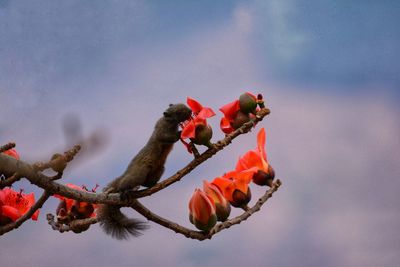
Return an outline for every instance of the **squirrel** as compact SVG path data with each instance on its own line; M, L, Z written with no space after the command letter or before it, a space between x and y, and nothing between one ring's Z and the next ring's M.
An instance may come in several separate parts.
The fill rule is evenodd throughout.
M164 171L164 165L168 155L171 151L174 143L180 139L179 125L190 118L193 111L183 104L178 104L170 104L161 117L155 125L153 133L146 144L131 161L124 173L119 177L109 183L103 191L110 193L120 193L121 200L125 200L129 199L130 193L136 191L140 186L149 187L154 186L160 179ZM149 228L146 223L139 220L126 217L120 210L121 206L117 205L109 205L101 204L97 210L98 218L100 225L106 234L108 234L115 238L120 240L127 239L131 236L137 236L141 235L141 231Z

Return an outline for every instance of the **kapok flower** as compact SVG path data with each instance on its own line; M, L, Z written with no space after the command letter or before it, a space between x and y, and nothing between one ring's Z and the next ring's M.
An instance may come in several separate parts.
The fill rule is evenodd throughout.
M216 210L215 205L213 199L201 190L196 188L189 202L189 219L191 223L195 225L198 229L206 232L210 230L216 224L217 220Z
M228 172L221 177L215 178L212 182L212 184L216 185L222 192L225 198L229 201L232 206L237 207L242 207L248 204L251 199L251 192L249 186L248 186L251 181L253 174L258 170L255 168L252 168L241 171L236 171L236 170Z
M193 114L193 118L190 119L182 124L182 128L181 139L184 144L188 147L188 145L182 140L189 138L192 142L196 144L209 146L212 135L212 131L211 127L207 123L207 119L215 115L214 111L210 108L204 107L197 101L189 97L187 99L187 103L192 110Z
M216 185L212 184L205 180L203 182L203 189L206 194L213 199L216 209L216 213L218 221L224 221L229 217L231 209L229 202L225 199L221 191Z
M221 130L225 133L228 134L235 130L254 117L254 113L256 112L258 103L262 101L260 100L254 95L248 92L246 92L239 97L239 99L227 104L220 108L220 110L225 116L221 119L220 126Z
M98 206L95 204L80 201L72 199L59 195L53 195L61 200L56 212L57 213L58 221L63 222L69 222L76 219L83 219L92 217L96 217L95 210ZM67 184L65 185L73 189L89 191L86 187L82 186L82 187L72 184ZM95 189L92 189L92 192L95 192L96 187Z
M20 159L19 155L16 150L12 148L12 149L7 150L2 153L8 155L18 160Z
M252 178L253 182L259 185L266 185L271 186L273 180L275 176L275 172L269 163L268 163L266 151L265 152L266 136L265 129L261 128L257 135L257 149L249 151L241 157L237 163L236 168L237 171L242 171L247 169L256 167L258 172L255 172Z
M34 193L26 194L22 192L17 192L12 189L8 187L0 190L0 225L4 225L9 223L18 219L26 213L34 205L35 201ZM38 209L32 216L31 219L36 221L38 219L39 211Z

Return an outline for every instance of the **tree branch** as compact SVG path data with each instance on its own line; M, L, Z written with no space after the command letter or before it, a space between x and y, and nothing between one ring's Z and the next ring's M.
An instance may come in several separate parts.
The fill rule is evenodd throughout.
M278 178L272 185L272 187L258 200L254 206L250 208L241 215L216 225L207 233L199 231L195 231L182 226L174 222L168 220L154 213L148 209L137 200L135 200L131 206L134 209L149 220L161 225L183 235L188 238L196 239L201 241L207 239L211 239L212 236L225 229L227 229L236 224L240 224L242 222L246 220L252 215L261 209L263 205L268 199L272 197L273 193L277 191L281 185L281 182Z
M88 229L90 225L95 224L98 222L97 217L84 219L80 219L74 220L68 224L62 224L56 221L55 220L55 216L52 214L47 214L46 218L49 224L50 225L51 225L53 230L57 230L61 233L65 232L72 231L76 233L79 233Z
M48 177L39 172L29 164L5 155L0 154L0 171L7 173L14 173L18 171L19 175L26 178L32 183L50 192L66 197L90 203L112 204L115 205L130 206L130 201L121 201L118 193L109 194L103 193L92 193L74 189L53 181ZM239 128L216 143L213 147L208 149L197 158L193 160L185 167L180 170L174 175L166 179L152 187L144 190L140 190L132 193L132 198L139 198L151 195L159 191L180 180L199 165L231 143L233 139L242 134L249 132L254 125L271 112L266 108L260 110L254 119L244 124Z

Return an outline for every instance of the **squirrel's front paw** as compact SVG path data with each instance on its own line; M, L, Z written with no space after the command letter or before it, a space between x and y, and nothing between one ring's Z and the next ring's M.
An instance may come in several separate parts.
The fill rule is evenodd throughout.
M123 201L129 201L134 198L134 192L137 190L130 189L126 189L128 190L124 190L120 191L120 200Z

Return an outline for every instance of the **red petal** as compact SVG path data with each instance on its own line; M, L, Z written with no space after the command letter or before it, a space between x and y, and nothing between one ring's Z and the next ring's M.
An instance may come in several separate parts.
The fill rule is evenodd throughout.
M241 171L246 169L248 168L247 166L247 162L245 158L244 157L240 157L236 165L236 168L234 168L238 171Z
M193 153L191 146L181 138L180 139L181 141L188 151L189 153Z
M206 194L210 197L212 198L215 203L215 204L220 203L224 205L226 205L226 199L223 197L222 192L216 185L212 184L205 180L203 182L203 189Z
M229 120L225 117L224 116L221 120L220 125L221 130L225 133L228 134L232 132L234 130L231 125Z
M225 105L219 109L222 113L223 112L226 118L231 121L233 120L236 113L240 108L239 100L236 100L232 102Z
M235 188L235 184L234 184L233 180L225 178L226 177L216 177L212 182L212 184L216 185L222 192L225 198L229 201L233 201L232 195Z
M260 155L256 152L252 150L250 151L249 151L240 158L236 166L236 170L239 171L243 171L253 167L258 167L256 168L262 169L264 168L263 161Z
M185 125L183 129L182 128L181 137L182 139L193 138L195 137L195 124L193 120L190 121Z
M22 215L20 211L14 207L8 205L4 205L1 207L2 215L3 216L10 218L11 220L15 221L21 217Z
M193 113L198 114L203 108L203 106L197 101L189 97L187 97L187 103L191 109Z
M39 212L41 211L37 210L32 216L31 219L37 221L38 220Z
M198 117L205 120L206 119L212 117L216 115L214 111L210 108L204 107L206 108L204 108L198 113L197 117Z
M195 191L189 203L189 208L190 212L194 218L194 219L203 223L206 224L209 220L212 215L215 214L215 205L213 200L202 191L199 189L195 189Z
M266 138L266 133L264 128L261 128L257 135L257 148L260 154L261 154L265 161L267 161L267 155L265 150Z

